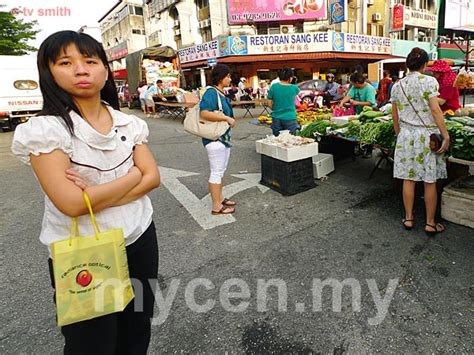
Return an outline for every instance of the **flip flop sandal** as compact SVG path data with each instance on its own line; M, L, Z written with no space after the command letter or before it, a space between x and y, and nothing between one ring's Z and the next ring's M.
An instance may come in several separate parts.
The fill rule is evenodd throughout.
M223 205L228 206L235 206L236 204L237 203L226 198L224 198L224 200L222 202Z
M407 222L414 222L414 221L412 218L411 220L403 218L402 221L402 223L405 229L408 230L412 230L414 226L415 225L409 226L405 223Z
M425 223L425 227L427 226L432 228L436 230L432 231L427 231L425 228L425 232L428 237L434 237L436 234L441 233L445 230L445 228L442 224L438 223L434 224L436 225L426 224Z
M221 209L218 211L216 211L212 210L211 213L213 215L227 214L231 214L235 212L235 209L229 206L223 205Z

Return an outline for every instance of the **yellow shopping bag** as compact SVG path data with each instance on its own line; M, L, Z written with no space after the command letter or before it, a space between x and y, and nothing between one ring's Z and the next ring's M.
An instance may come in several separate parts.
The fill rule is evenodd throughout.
M83 196L91 217L95 235L91 236L79 236L77 218L73 218L70 238L56 242L51 245L56 293L57 320L59 327L116 312L122 311L133 298L134 294L130 280L123 230L119 228L100 232L96 222L88 196L84 191Z

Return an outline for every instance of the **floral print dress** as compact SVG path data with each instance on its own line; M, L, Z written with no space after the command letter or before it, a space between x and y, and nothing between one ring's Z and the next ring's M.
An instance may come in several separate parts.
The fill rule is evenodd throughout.
M394 84L392 91L392 103L397 105L400 124L400 132L397 138L394 159L394 178L431 183L447 177L446 163L444 154L436 154L430 150L429 141L430 133L439 133L429 106L429 99L439 95L437 82L435 78L416 72L411 72L398 83Z

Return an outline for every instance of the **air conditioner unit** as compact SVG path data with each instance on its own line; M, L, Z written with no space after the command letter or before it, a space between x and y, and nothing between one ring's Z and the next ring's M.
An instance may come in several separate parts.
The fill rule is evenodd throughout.
M199 22L199 28L204 28L209 27L211 26L211 22L210 19L206 19Z
M291 25L281 25L280 28L280 33L283 34L295 33L295 27Z
M178 20L174 20L173 23L173 27L179 27L180 25L180 21Z
M380 21L382 20L382 16L381 13L376 12L378 13L373 13L372 17L372 21Z
M375 5L374 4L374 0L366 0L367 2L367 6Z
M175 37L176 36L180 36L181 34L181 30L179 29L175 29L174 32Z

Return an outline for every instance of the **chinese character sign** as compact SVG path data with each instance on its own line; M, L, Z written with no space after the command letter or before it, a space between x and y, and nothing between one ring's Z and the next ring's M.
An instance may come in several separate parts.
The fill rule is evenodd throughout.
M395 31L399 31L404 30L405 26L404 21L404 5L397 5L393 7L392 20L392 30Z
M194 61L206 60L210 58L214 58L219 57L218 41L214 40L209 42L185 48L178 51L178 55L181 63L193 62Z
M372 36L351 34L345 33L344 36L345 44L344 42L346 52L360 52L364 53L385 54L391 54L391 38Z
M227 0L228 10L229 24L241 24L251 22L264 22L290 20L305 19L326 19L327 15L326 6L326 0Z
M247 45L248 54L259 54L282 53L313 52L332 51L330 32L316 32L314 33L282 34L274 35L264 35L248 36Z

